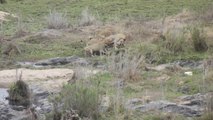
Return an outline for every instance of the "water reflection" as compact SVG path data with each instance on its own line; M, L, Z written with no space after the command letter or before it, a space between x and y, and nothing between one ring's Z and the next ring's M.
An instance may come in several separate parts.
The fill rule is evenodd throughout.
M0 88L0 102L4 102L4 103L8 104L8 100L4 99L7 97L8 97L8 93L6 88Z

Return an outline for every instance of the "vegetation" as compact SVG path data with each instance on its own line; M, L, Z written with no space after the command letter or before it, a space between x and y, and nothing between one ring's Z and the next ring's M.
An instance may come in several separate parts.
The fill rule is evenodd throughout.
M9 98L10 104L15 105L21 105L27 107L29 107L31 104L31 96L30 91L28 86L24 81L20 80L19 80L11 86L9 90Z
M16 65L16 61L36 61L56 57L72 56L73 55L84 57L84 48L90 35L94 35L98 30L108 26L119 31L116 33L124 33L127 37L124 48L119 48L119 50L112 50L106 55L87 58L92 61L100 61L105 65L104 70L100 73L87 77L86 72L80 67L75 68L75 77L69 81L69 84L64 85L60 93L50 98L54 108L52 112L46 116L48 120L60 120L75 119L108 120L181 120L188 118L180 115L169 114L154 112L143 114L137 111L132 111L125 109L125 102L129 99L136 98L140 98L145 101L156 100L168 100L173 101L180 96L185 95L190 95L198 93L205 93L213 91L213 71L205 66L187 67L175 66L177 62L188 61L198 63L212 57L213 49L213 44L212 40L213 36L212 11L211 7L213 3L212 0L193 0L193 2L188 0L103 0L15 0L6 0L0 0L0 11L5 11L10 13L14 13L17 17L6 17L9 21L2 22L0 29L0 69L14 67L10 64ZM21 105L30 106L30 95L29 88L25 82L19 80L9 88L9 100L19 102ZM201 120L212 120L212 96L207 102L208 106L205 115L199 118L191 118ZM162 70L156 70L148 69L156 66L160 64L167 64L172 65ZM187 18L188 14L178 14L184 9L190 10L190 18ZM102 104L103 98L109 99L109 104L103 108ZM7 50L7 43L12 43L15 48ZM192 72L192 75L185 75L186 70ZM75 67L77 66L67 65L65 67ZM175 23L175 27L169 24ZM5 51L9 51L9 53L5 55ZM16 48L17 54L13 53ZM164 24L165 20L168 24ZM89 68L91 66L83 66ZM8 57L3 56L8 55Z
M207 51L208 49L208 47L205 40L205 36L203 35L202 34L200 30L196 28L195 27L192 31L192 34L191 32L194 47L195 50L199 52Z
M65 28L64 29L69 27L69 23L66 17L66 14L61 13L54 11L50 12L49 14L46 18L47 24L47 28L52 29L61 29Z
M98 119L98 118L100 114L98 109L99 101L99 95L98 86L85 86L85 84L79 83L75 83L77 84L69 85L65 85L60 93L61 94L52 100L58 100L54 103L57 104L63 103L62 110L63 111L58 111L59 108L55 105L56 106L53 113L54 117L62 117L65 115L66 111L76 111L76 112L81 118L88 117L86 118Z

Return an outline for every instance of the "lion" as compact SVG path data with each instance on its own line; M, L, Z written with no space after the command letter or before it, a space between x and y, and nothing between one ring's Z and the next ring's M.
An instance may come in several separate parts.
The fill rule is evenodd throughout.
M109 37L103 38L94 38L91 36L89 37L89 41L87 43L85 49L84 47L85 53L85 55L91 54L89 55L93 56L95 54L101 54L99 55L105 54L108 50L108 48L115 48L113 49L118 50L118 47L124 47L124 43L126 40L126 35L119 33L121 34L110 35Z
M89 39L87 43L86 42L86 46L89 46L98 42L100 42L104 39L102 38L94 38L93 36L89 36Z
M90 45L85 47L84 49L85 53L85 55L88 55L93 56L95 54L101 54L99 55L105 54L106 50L106 46L105 42L101 41L102 42L98 42L94 44L92 44Z
M118 47L122 46L123 48L124 44L125 40L126 42L126 35L119 33L121 34L118 34L112 35L108 37L105 39L106 43L110 43L107 45L112 45L113 42L113 46L115 50L116 49L117 51Z
M115 29L111 27L105 27L105 28L97 30L96 32L95 30L95 36L96 36L100 37L105 38L116 33Z

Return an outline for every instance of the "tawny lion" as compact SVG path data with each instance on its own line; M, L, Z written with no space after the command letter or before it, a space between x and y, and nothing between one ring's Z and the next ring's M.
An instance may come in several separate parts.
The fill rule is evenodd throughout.
M96 53L101 55L105 53L106 51L106 46L105 42L97 42L97 43L90 45L84 48L85 54L85 55L89 55L92 56Z
M119 46L124 46L124 42L126 41L126 35L122 34L114 34L116 35L112 35L106 38L106 41L110 42L108 43L113 43L114 48L117 49L118 49Z

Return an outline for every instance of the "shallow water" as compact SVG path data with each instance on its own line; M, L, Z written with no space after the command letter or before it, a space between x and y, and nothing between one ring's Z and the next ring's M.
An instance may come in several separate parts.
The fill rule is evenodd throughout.
M3 102L7 104L8 102L9 101L4 98L8 97L8 93L6 88L0 88L0 102Z

